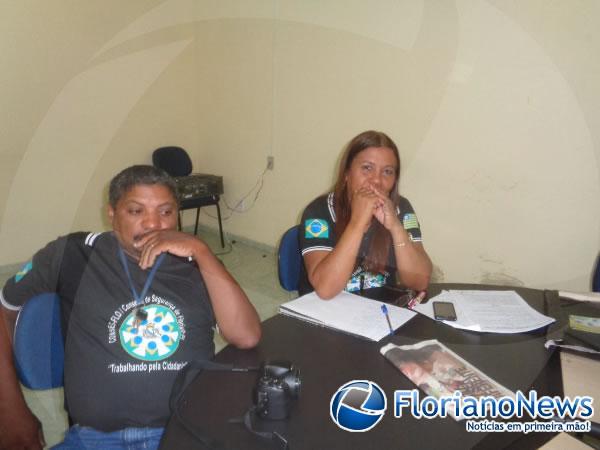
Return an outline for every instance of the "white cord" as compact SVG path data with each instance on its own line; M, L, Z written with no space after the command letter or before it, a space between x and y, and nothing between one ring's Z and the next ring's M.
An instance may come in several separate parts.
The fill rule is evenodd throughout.
M265 175L268 169L268 166L266 166L253 187L232 207L228 204L227 200L223 197L224 202L226 207L230 212L229 216L221 217L222 221L225 221L231 218L234 213L242 214L247 212L253 208L259 196L264 184ZM256 192L253 199L251 205L243 209L240 209L240 205L256 190ZM202 208L202 212L208 216L214 219L218 219L218 217L214 216Z

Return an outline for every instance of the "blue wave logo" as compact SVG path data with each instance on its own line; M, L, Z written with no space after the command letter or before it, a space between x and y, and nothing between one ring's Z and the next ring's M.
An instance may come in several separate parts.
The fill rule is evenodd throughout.
M368 431L374 427L382 418L387 408L387 402L385 394L381 388L375 383L367 380L354 380L340 387L332 397L330 404L330 415L333 421L341 428L347 431L354 432L363 432Z

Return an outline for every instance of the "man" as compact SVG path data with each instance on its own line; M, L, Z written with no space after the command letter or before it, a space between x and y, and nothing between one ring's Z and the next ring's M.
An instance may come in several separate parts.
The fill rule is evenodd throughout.
M100 448L117 448L142 441L156 448L169 415L168 398L173 381L179 369L192 359L210 359L214 356L213 329L215 322L222 336L230 343L241 348L251 348L258 343L261 333L259 317L242 290L205 243L193 236L176 231L178 208L175 183L164 172L151 166L131 166L120 173L110 182L108 214L113 231L102 233L74 233L52 242L38 252L19 274L6 283L1 295L0 346L0 449L39 449L44 445L41 425L26 406L15 375L9 339L17 312L26 300L41 292L57 292L61 299L63 334L65 338L65 404L74 423L60 448L83 448L93 441Z

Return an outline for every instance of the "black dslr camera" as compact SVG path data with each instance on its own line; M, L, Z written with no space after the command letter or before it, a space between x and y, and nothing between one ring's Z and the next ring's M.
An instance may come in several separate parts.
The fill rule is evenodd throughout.
M299 395L301 383L298 369L290 361L272 361L262 363L259 371L259 375L253 393L253 398L256 414L261 418L271 420L279 420L289 417L293 401Z

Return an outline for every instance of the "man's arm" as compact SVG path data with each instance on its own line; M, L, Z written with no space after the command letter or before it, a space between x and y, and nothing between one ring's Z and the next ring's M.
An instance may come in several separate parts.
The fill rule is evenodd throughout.
M197 238L188 234L170 230L163 230L147 234L135 244L142 252L139 263L141 268L145 269L152 266L160 253L168 252L177 256L194 258L205 281L217 323L221 334L228 342L240 348L251 348L257 345L261 336L260 320L256 311L241 288L204 242Z
M17 306L22 305L29 299L38 294L46 292L55 292L58 281L58 276L67 240L66 236L51 242L33 256L32 260L22 268L16 276L9 279L0 293L0 347L0 450L11 449L41 449L44 445L44 441L41 424L28 408L24 399L16 374L13 361L12 340L15 321L18 313ZM11 304L16 308L10 308Z
M13 361L12 344L11 338L17 313L0 306L0 450L19 449L42 449L45 445L42 429L40 422L31 412L25 402L16 374Z
M203 242L201 247L195 252L193 257L197 262L207 287L221 335L230 343L240 348L251 348L257 345L261 336L260 320L255 309L242 289L221 263Z

